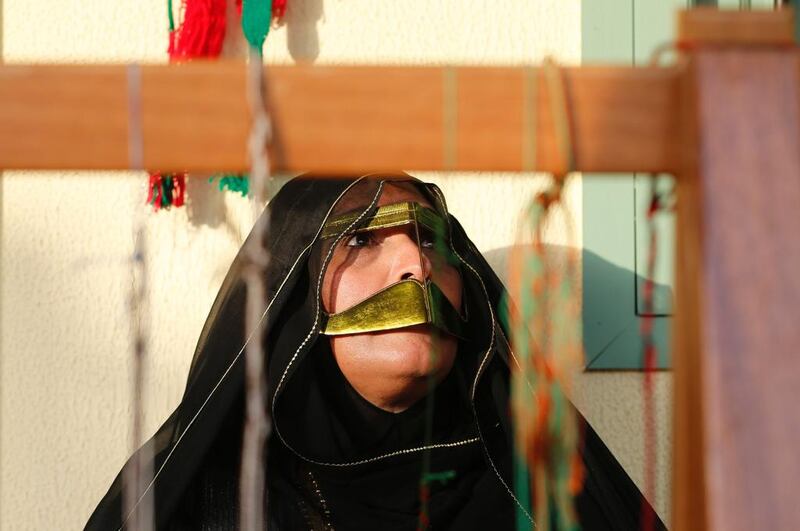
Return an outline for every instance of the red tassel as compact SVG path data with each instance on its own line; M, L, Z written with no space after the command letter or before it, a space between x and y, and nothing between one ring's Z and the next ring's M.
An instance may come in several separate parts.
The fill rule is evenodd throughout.
M282 19L285 14L287 6L287 0L273 0L272 5L272 11L273 21L278 22Z
M173 206L178 207L183 206L185 202L185 191L186 175L187 174L183 173L173 175Z
M188 60L198 58L215 58L220 54L225 37L226 21L226 0L185 0L183 4L183 19L180 25L170 36L169 54L171 60Z
M148 191L147 204L152 205L155 211L172 207L179 207L185 205L185 191L186 173L172 174L163 174L159 172L154 172L150 174Z
M162 206L162 176L160 172L154 172L150 174L147 203L153 205L154 211L158 211Z

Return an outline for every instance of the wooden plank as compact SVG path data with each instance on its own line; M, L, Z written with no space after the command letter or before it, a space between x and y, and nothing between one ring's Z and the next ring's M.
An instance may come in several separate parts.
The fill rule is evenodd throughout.
M714 44L733 45L782 45L791 46L795 44L794 25L794 10L788 8L774 11L766 10L741 11L727 10L719 10L712 8L697 8L678 12L678 31L681 43L693 46Z
M538 170L555 171L564 165L553 135L552 107L538 69L465 67L370 67L278 66L268 68L268 98L276 135L271 150L274 171L317 171L333 175L386 170L478 170L519 171L529 169L533 160ZM126 65L6 65L0 66L0 169L129 169L129 103L137 98L130 93ZM141 66L141 115L143 154L144 167L166 171L243 171L247 169L245 144L249 129L244 64L231 62ZM563 69L577 169L585 171L671 171L675 166L676 102L679 71L672 68L585 67ZM526 146L536 144L535 158ZM529 114L536 96L536 113ZM530 133L535 119L535 138Z
M684 126L683 135L685 146L682 169L676 182L676 249L680 251L675 254L675 307L672 356L674 380L673 405L673 433L672 528L676 531L707 531L708 527L706 508L706 472L704 467L705 449L703 427L706 416L702 393L701 356L703 345L700 326L704 306L703 295L701 196L697 160L699 151L696 147L700 134L697 113L695 70L690 68L681 84L684 105L681 111Z
M67 67L33 66L0 66L0 167L9 169L94 168L121 168L127 166L127 120L124 69L74 65Z
M797 443L800 438L800 411L796 407L800 367L797 349L800 344L800 277L796 274L800 258L800 242L796 231L800 224L800 78L797 52L786 49L743 50L735 48L702 48L693 54L692 75L697 124L694 173L700 178L679 180L682 279L679 283L677 315L684 330L678 336L676 370L676 439L675 528L679 530L716 529L800 529L800 506L797 502L797 480L800 476Z

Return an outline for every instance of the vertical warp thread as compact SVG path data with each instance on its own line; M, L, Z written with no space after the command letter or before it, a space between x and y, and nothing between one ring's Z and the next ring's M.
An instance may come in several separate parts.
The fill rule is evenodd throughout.
M266 356L264 338L259 326L266 299L264 280L270 257L265 244L265 237L269 229L269 211L259 215L259 208L265 201L266 182L269 177L269 161L266 149L271 135L271 124L266 111L263 60L259 49L251 47L248 65L248 77L247 94L251 112L252 122L248 146L251 165L251 175L253 195L253 213L256 221L247 245L246 254L245 278L247 288L245 322L245 337L249 338L245 351L245 420L240 478L240 526L244 531L263 531L267 518L266 491L266 467L265 448L270 429L266 406L267 389L265 374Z
M567 176L575 167L563 74L551 60L545 60L542 71L552 109L554 131L560 156L551 186L536 196L529 206L518 231L518 246L511 261L510 280L512 292L518 292L519 308L509 304L507 309L512 331L513 350L519 358L512 373L512 409L514 416L515 465L514 486L525 511L533 497L535 523L529 521L521 511L517 514L517 529L524 529L537 526L542 529L574 530L579 528L574 499L582 484L583 470L579 452L580 434L577 422L568 400L571 377L583 358L579 326L580 304L575 287L578 257L575 249L568 250L565 265L553 266L544 243L544 228L557 206L565 213L563 193ZM531 83L538 79L524 79L524 101L532 96ZM566 216L568 234L574 237L574 228L570 218ZM528 114L532 105L523 104L523 110ZM523 241L524 229L528 231L529 242ZM523 127L530 118L523 115ZM530 157L536 153L531 149L526 157Z
M142 84L141 67L137 64L129 64L126 68L128 120L128 150L129 168L137 170L143 169L143 132L141 114L141 100Z
M659 357L659 353L654 333L656 313L654 305L655 285L655 274L660 238L656 218L659 213L670 212L674 207L674 199L671 195L672 191L658 191L658 175L652 174L649 181L649 201L646 216L646 229L649 246L646 265L646 275L642 291L644 314L640 321L640 334L642 342L642 348L640 356L642 369L644 373L643 386L643 406L645 477L643 493L642 522L642 531L650 531L655 528L656 515L653 508L657 501L656 474L658 460L657 448L658 442L656 426L657 414L655 406L654 385L653 377Z
M145 365L148 339L146 322L147 314L147 295L146 232L143 214L137 206L134 221L134 250L131 262L131 288L129 302L129 314L131 318L132 348L132 371L133 375L131 385L132 419L131 440L133 452L141 443L144 396ZM135 454L135 461L125 469L123 480L123 523L129 520L128 529L147 531L153 529L153 507L152 490L139 497L152 480L152 456L149 452L149 447L145 445ZM141 70L138 64L129 64L127 70L128 126L128 146L129 166L133 169L141 169L143 165L143 139L141 121Z
M640 321L640 334L642 345L640 360L643 376L642 392L643 396L643 422L644 482L641 518L642 531L652 531L655 525L655 514L653 508L656 501L657 438L653 375L658 358L658 351L654 336L654 310L655 270L659 242L656 215L665 209L664 199L658 191L656 174L651 174L649 182L649 200L645 226L649 246L647 255L645 280L642 291L644 314ZM649 62L650 66L660 66L666 53L674 49L674 43L668 42L658 46L653 50Z
M422 456L422 470L419 485L419 498L420 506L418 518L417 531L423 531L429 529L431 525L429 504L431 493L431 484L435 481L445 482L455 477L455 470L432 472L431 467L431 447L433 440L433 433L435 406L435 397L434 393L437 382L435 375L432 370L427 376L427 386L425 420L424 443L425 449ZM436 259L431 262L431 271L426 271L426 260L423 254L422 242L417 215L417 211L414 211L414 236L416 240L421 269L424 278L420 280L426 283L426 297L430 297L430 292L427 281L433 282L441 265ZM432 336L429 366L436 367L440 354L433 330L430 331ZM440 253L445 257L446 245L441 234L436 233L434 245L436 253Z

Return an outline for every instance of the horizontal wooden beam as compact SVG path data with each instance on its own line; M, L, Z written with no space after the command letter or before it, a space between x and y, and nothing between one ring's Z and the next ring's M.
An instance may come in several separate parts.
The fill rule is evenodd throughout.
M678 12L677 27L680 43L692 46L706 45L743 46L778 45L791 46L795 45L794 9L741 11L703 7Z
M274 171L315 171L334 175L393 170L523 171L528 170L559 171L566 159L555 138L553 112L561 112L551 98L540 68L439 67L271 66L267 68L268 103L274 127L274 138L270 149ZM196 62L179 65L0 65L0 169L125 169L139 164L150 170L204 172L247 171L246 141L250 125L246 93L246 68L242 62ZM673 171L677 166L679 70L672 68L587 67L561 69L576 169L591 172L640 171Z

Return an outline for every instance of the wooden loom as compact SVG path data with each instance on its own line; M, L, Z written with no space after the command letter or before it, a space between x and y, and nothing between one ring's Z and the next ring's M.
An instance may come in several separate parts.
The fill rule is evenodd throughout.
M725 12L701 9L679 13L679 45L686 59L671 67L585 67L564 69L576 170L586 172L668 172L676 175L678 200L674 437L673 528L678 530L799 529L800 515L796 492L800 484L800 459L795 456L800 436L800 412L792 407L800 386L800 277L796 272L800 257L800 111L800 64L791 12ZM269 67L268 98L276 135L270 152L274 170L291 172L312 170L334 175L398 169L446 171L564 171L567 159L559 151L546 88L538 68L310 67ZM245 92L246 72L241 63L194 63L177 66L140 66L141 82L133 91L129 67L122 65L0 65L0 169L124 169L138 166L166 171L244 171L248 165L246 147L249 119ZM142 131L142 157L131 154L130 130Z

